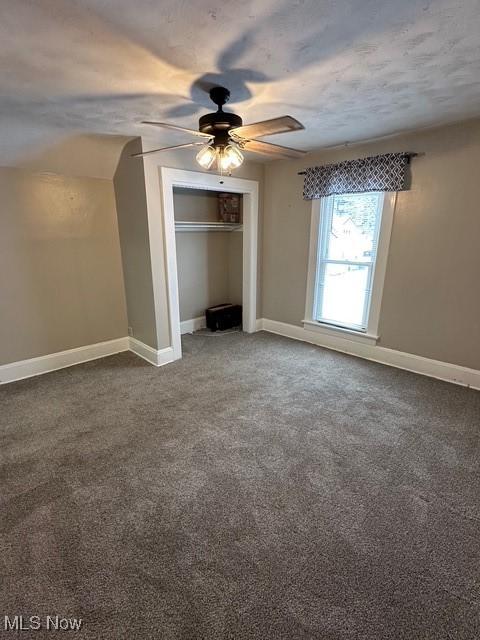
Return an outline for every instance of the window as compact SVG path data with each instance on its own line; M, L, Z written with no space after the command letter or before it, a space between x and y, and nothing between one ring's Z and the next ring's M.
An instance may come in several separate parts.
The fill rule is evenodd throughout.
M365 334L375 338L378 327L378 318L392 218L395 194L375 193L336 194L313 202L311 251L307 297L306 323L314 324L335 330L344 330L350 333Z

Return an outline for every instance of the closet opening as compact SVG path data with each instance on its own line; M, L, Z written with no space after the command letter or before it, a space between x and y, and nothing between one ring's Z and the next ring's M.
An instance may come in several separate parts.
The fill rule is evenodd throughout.
M152 255L159 272L163 261L167 278L168 319L174 359L182 358L181 333L201 329L205 322L205 310L212 306L230 303L242 305L242 331L250 333L257 331L257 259L259 186L257 181L246 179L164 167L158 167L161 207L161 211L152 203L155 211L162 212L164 244L164 254L163 259L155 249ZM155 186L153 170L147 178ZM159 307L159 318L165 317L163 310ZM161 290L162 283L159 277L158 285ZM153 225L157 218L152 216ZM153 285L157 288L157 278Z
M190 333L200 330L227 331L242 329L241 314L243 303L243 194L212 190L174 187L173 192L180 326L181 334Z

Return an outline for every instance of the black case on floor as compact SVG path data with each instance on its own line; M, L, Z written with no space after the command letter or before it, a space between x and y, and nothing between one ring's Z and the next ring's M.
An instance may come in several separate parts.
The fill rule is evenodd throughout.
M222 304L206 309L206 325L211 331L224 330L239 326L242 324L242 305Z

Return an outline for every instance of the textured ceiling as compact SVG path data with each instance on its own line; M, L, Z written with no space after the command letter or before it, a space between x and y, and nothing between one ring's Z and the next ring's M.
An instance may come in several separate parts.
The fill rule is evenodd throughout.
M307 131L270 138L274 141L306 149L327 146L480 115L480 0L244 0L133 0L0 0L0 164L10 164L75 133L149 135L161 144L186 141L182 134L161 132L139 124L142 119L166 120L196 128L199 115L210 109L205 87L219 82L232 90L231 106L248 122L289 113L304 122Z

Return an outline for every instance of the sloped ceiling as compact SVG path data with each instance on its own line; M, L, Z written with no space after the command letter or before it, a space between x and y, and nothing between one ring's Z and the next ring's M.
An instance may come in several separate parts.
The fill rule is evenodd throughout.
M307 149L343 143L480 115L480 0L222 0L1 0L0 9L0 165L18 163L74 134L146 135L163 145L185 142L182 134L164 132L139 124L142 119L166 120L196 128L198 117L212 108L205 91L212 84L223 84L232 90L231 106L248 122L290 113L304 123L307 131L270 138L275 142Z

